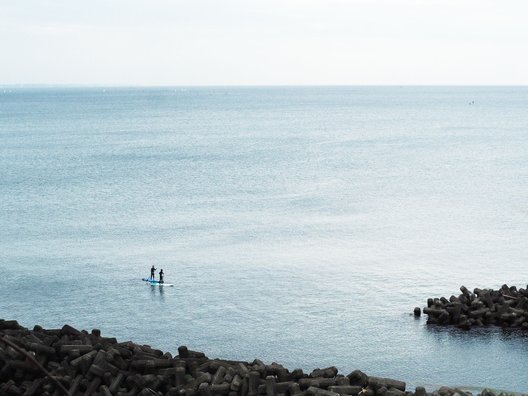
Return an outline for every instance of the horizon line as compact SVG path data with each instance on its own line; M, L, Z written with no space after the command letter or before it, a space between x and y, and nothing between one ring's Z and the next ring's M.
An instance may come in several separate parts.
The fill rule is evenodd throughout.
M1 88L59 88L153 88L257 88L318 87L528 87L528 83L518 84L399 84L395 83L385 84L294 84L201 84L143 84L113 84L91 83L0 83Z

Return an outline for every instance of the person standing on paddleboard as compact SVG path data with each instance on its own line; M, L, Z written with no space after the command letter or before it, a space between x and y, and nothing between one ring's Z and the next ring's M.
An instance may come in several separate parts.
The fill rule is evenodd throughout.
M155 269L154 265L152 265L151 270L151 274L150 278L151 280L155 280L155 273L156 267Z
M164 283L163 276L164 276L163 269L160 269L159 276L159 283Z

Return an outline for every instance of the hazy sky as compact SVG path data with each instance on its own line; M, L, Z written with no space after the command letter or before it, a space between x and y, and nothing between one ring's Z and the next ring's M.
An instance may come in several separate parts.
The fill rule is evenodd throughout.
M183 85L306 84L528 84L528 1L524 0L188 0L0 0L0 84L34 83L39 84Z

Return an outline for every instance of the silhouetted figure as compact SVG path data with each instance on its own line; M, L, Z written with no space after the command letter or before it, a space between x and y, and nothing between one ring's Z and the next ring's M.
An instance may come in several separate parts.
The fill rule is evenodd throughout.
M159 273L159 281L160 283L164 283L163 276L164 278L164 273L162 268Z
M151 272L150 279L153 280L155 279L155 273L156 267L155 269L154 265L152 265L151 270Z

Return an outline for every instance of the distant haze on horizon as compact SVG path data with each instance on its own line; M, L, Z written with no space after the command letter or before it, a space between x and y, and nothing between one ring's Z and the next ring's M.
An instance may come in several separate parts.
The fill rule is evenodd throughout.
M469 85L528 85L528 22L528 2L517 0L503 2L487 0L260 0L251 1L235 0L218 1L210 0L181 1L159 0L95 0L88 2L65 0L2 1L0 8L0 84L177 85L390 85L394 84Z

